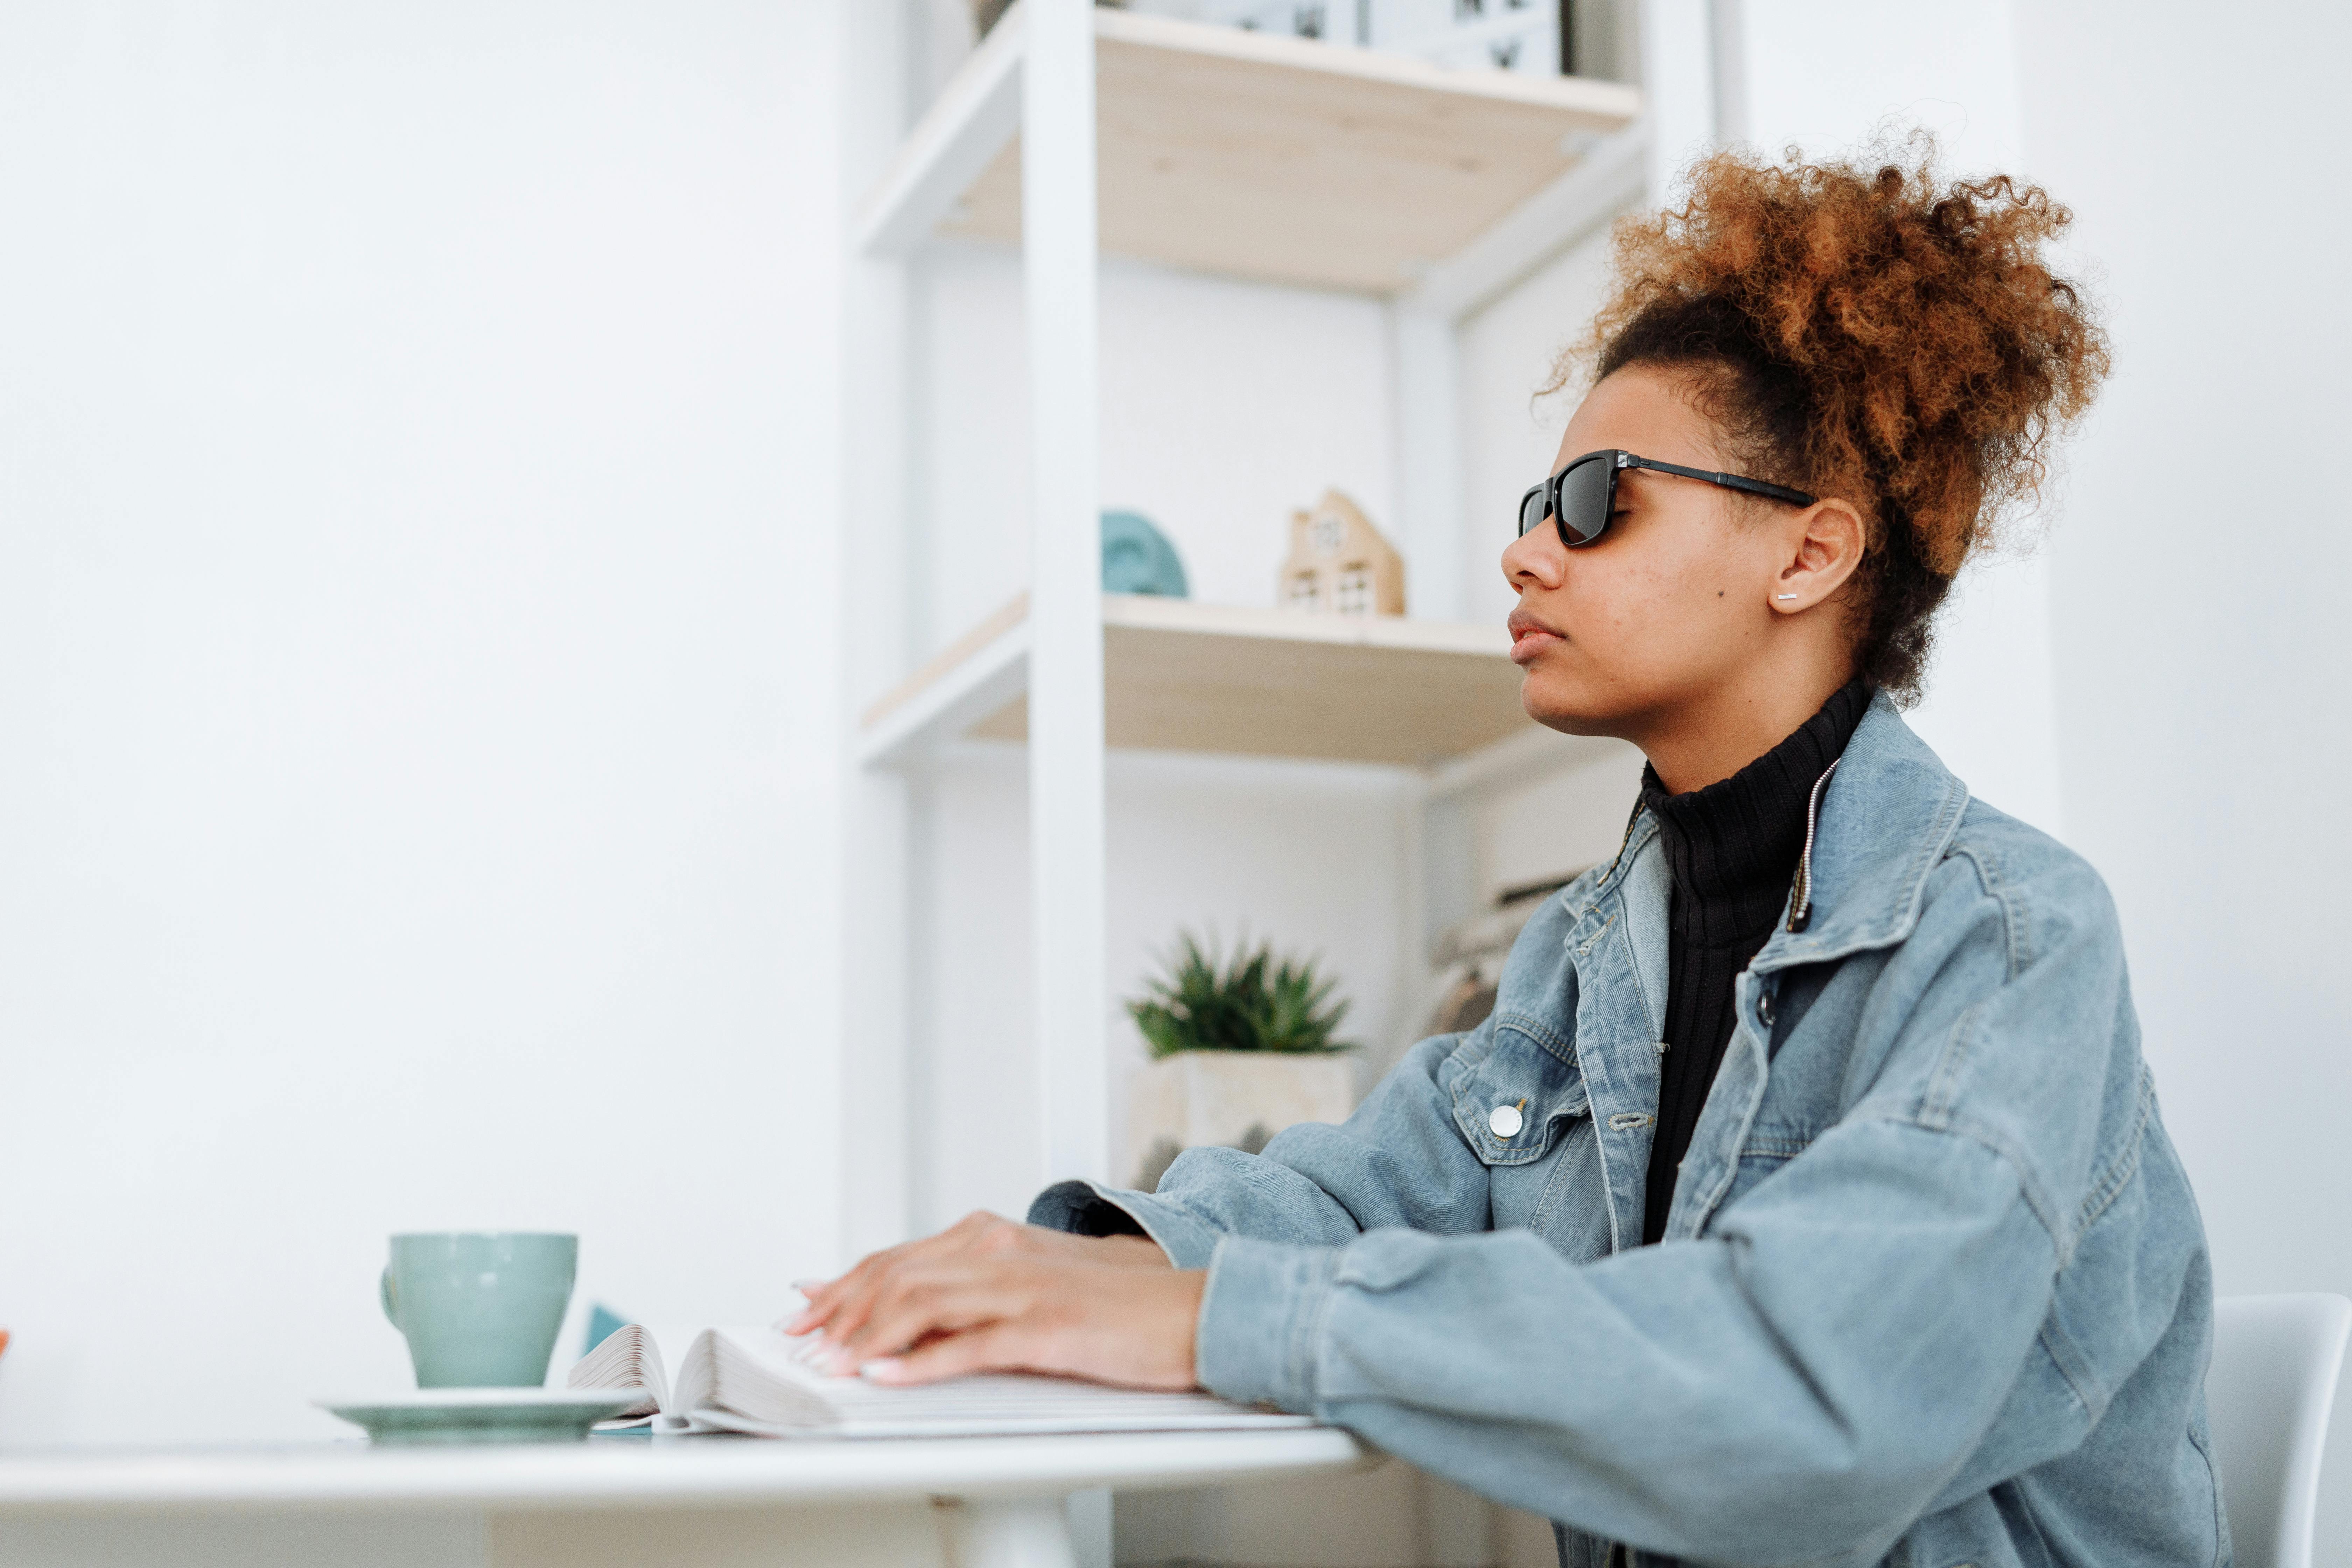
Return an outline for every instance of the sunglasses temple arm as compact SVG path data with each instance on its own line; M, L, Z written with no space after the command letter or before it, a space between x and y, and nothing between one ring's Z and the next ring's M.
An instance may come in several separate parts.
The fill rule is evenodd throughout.
M1704 470L1647 458L1637 458L1629 467L1645 468L1675 475L1700 479L1725 488L1802 506L1814 505L1817 498L1789 488L1729 473Z
M1802 507L1813 505L1818 498L1792 489L1738 476L1725 474L1715 476L1715 482L1724 487Z

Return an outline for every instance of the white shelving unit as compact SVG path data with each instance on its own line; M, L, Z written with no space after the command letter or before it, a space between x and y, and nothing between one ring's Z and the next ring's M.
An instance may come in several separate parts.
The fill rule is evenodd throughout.
M1346 760L1413 769L1435 803L1532 755L1564 756L1575 745L1527 724L1501 627L1458 623L1462 472L1454 386L1454 325L1642 191L1646 165L1638 93L1612 82L1442 69L1401 57L1097 8L1086 0L1021 0L861 181L845 297L852 365L850 473L862 496L851 571L890 575L908 503L885 430L905 427L906 258L940 235L1017 241L1024 262L1030 404L1031 557L1028 591L878 695L862 692L850 749L859 773L852 994L882 1000L852 1065L851 1102L904 1101L905 896L906 770L963 735L1027 741L1034 989L1048 1169L1108 1176L1103 757L1110 746ZM1399 538L1423 619L1343 620L1098 592L1096 270L1104 252L1243 279L1371 295L1386 301L1398 384ZM903 123L903 17L881 3L844 6L867 79L852 87L869 128ZM853 1177L851 1242L894 1239L906 1210L888 1172ZM852 649L852 668L874 664L869 642Z

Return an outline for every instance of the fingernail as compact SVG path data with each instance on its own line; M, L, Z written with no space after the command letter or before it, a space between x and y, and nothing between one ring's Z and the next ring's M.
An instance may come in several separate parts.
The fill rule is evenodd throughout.
M781 1322L780 1331L787 1334L799 1334L806 1331L807 1321L811 1315L811 1310L804 1310Z
M814 1289L821 1287L829 1282L821 1279L810 1278L791 1281L791 1289L805 1294Z
M885 1382L898 1381L903 1371L903 1364L898 1358L883 1358L866 1363L862 1371L864 1375L870 1379Z
M824 1359L827 1370L835 1375L845 1375L856 1370L856 1363L848 1350L836 1348L827 1352Z

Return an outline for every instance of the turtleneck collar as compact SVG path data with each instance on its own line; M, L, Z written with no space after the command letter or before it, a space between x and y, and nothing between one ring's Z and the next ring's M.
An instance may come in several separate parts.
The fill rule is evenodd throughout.
M1807 804L1814 784L1841 754L1870 702L1870 688L1858 677L1832 694L1818 712L1771 750L1727 779L1685 795L1669 795L1654 769L1644 764L1641 802L1659 822L1660 842L1674 883L1670 916L1675 933L1685 942L1710 948L1748 944L1769 929L1784 907L1803 841Z

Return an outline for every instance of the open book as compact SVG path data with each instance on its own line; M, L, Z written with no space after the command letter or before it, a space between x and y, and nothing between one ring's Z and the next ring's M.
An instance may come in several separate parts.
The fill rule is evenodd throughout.
M889 1386L856 1376L833 1376L815 1363L819 1342L789 1338L772 1327L715 1328L696 1334L671 1380L666 1379L659 1344L643 1326L632 1324L616 1331L572 1368L570 1387L640 1390L642 1402L604 1427L651 1424L659 1431L730 1431L772 1436L894 1437L1302 1426L1309 1418L1260 1410L1198 1393L1145 1392L1028 1373L976 1374L921 1386Z

